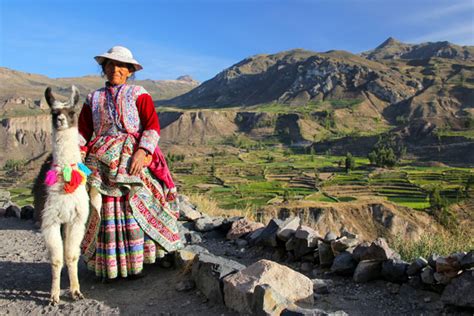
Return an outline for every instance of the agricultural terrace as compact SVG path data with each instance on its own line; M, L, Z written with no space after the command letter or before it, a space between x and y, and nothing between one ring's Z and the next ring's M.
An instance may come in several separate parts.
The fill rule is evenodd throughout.
M444 167L419 167L406 163L391 169L382 169L371 166L367 158L355 157L356 168L347 174L344 167L344 157L303 154L296 154L284 148L273 148L240 152L232 155L222 151L211 155L195 157L187 157L181 161L172 161L171 167L182 193L201 193L216 201L222 209L255 209L276 201L304 199L337 203L355 200L363 196L373 196L382 197L401 205L421 210L429 207L429 192L435 187L439 188L441 196L447 200L448 204L462 201L468 194L473 195L474 187L467 186L469 176L474 174L473 169Z

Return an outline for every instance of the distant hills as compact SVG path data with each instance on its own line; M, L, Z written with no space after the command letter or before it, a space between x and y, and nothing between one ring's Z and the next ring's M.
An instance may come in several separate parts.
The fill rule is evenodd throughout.
M70 93L70 86L73 84L79 88L83 101L88 93L101 87L104 85L105 79L99 76L89 76L70 78L62 78L54 79L41 75L22 72L2 67L0 67L0 114L4 115L15 110L18 113L25 113L29 110L33 110L46 107L43 96L46 86L51 86L54 92L59 95L68 96ZM189 76L182 76L174 80L138 80L134 81L137 85L142 85L152 96L156 100L171 98L189 91L199 85L199 82L194 80Z

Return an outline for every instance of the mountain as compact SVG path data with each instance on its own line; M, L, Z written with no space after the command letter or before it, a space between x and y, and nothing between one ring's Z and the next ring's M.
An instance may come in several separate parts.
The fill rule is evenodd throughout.
M435 57L460 60L464 60L474 62L474 47L470 46L459 46L446 41L438 42L432 42L417 44L409 44L403 43L391 37L390 37L376 48L372 50L362 53L361 56L371 60L400 59L427 59Z
M466 46L462 47L445 42L425 43L416 45L404 44L390 37L373 51L357 55L342 51L332 51L321 53L298 49L267 55L256 55L245 59L219 73L215 77L183 95L167 100L159 100L158 104L172 105L184 108L215 108L240 106L251 108L271 104L281 104L296 111L303 106L313 105L314 111L321 110L328 111L345 116L350 121L353 112L394 125L406 125L407 123L428 124L441 128L465 128L473 125L474 103L474 47Z
M87 76L72 78L62 78L54 79L41 75L22 72L2 67L0 67L0 113L6 114L13 111L20 114L35 109L46 108L43 95L46 87L51 86L54 92L63 96L69 96L70 92L70 86L74 84L80 90L83 101L88 93L103 86L105 81L104 78L97 76ZM143 86L152 96L156 100L170 98L185 93L199 85L199 82L195 81L189 76L183 76L175 80L136 80L135 83Z

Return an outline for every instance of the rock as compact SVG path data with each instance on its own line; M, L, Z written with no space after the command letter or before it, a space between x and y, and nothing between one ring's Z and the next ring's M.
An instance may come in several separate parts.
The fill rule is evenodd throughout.
M262 228L265 226L261 223L259 223L251 221L245 218L243 218L232 223L231 227L227 233L226 239L232 239L230 240L238 239L247 235L248 234L253 232L260 228Z
M311 228L307 226L301 225L295 232L294 236L290 238L294 252L296 259L300 258L305 255L314 252L314 251L318 244L319 237L316 231ZM285 246L287 250L289 250L286 244Z
M330 243L332 241L337 239L337 235L334 233L330 231L328 232L327 232L324 238L324 241L328 243Z
M180 215L180 219L183 219L189 221L194 221L202 217L202 213L196 210L194 205L193 205L187 201L182 200L178 199L179 203Z
M201 246L195 245L188 245L181 249L179 250L174 253L175 255L175 260L176 265L182 267L186 267L191 264L196 256L197 255L203 253L209 253L207 249Z
M245 313L252 314L252 306L254 306L253 295L256 285L267 284L275 291L284 298L290 302L313 303L313 284L311 280L305 276L287 267L268 260L263 259L234 274L228 276L224 278L224 294L226 306L240 313Z
M423 268L421 272L421 279L424 284L428 284L430 285L435 284L434 274L434 270L429 266L427 266Z
M461 268L465 270L472 268L474 268L474 250L472 250L466 254L462 259L460 263L461 264Z
M236 243L237 247L242 248L248 245L248 241L247 241L243 239L239 239L235 240L235 245Z
M383 262L382 265L382 270L381 272L383 277L387 280L391 282L398 283L402 283L408 281L408 276L406 272L409 265L407 262L401 260L395 259L390 259Z
M222 304L224 300L222 289L222 280L227 276L245 268L245 266L237 262L231 260L205 253L202 253L194 258L192 269L192 277L196 284L196 286L210 301Z
M204 238L209 240L210 239L225 239L225 234L219 229L213 229L213 230L205 232L203 236Z
M253 297L253 304L252 308L253 312L252 315L279 315L290 303L287 299L283 297L277 292L268 284L260 284L255 287Z
M354 272L356 268L357 264L357 262L353 259L352 254L351 254L347 252L342 252L342 253L335 257L333 263L331 267L331 271L335 273L340 275L351 276Z
M262 245L272 247L276 247L277 245L277 241L276 236L277 232L281 227L282 223L284 222L278 219L271 219L269 223L267 225L255 240L253 241L255 245Z
M191 231L184 234L186 242L189 244L198 244L202 242L202 237L200 233L192 231Z
M366 252L367 253L369 246L370 248L370 243L368 242L362 242L354 248L353 252L352 252L354 260L359 261L361 261L362 256L365 256Z
M27 205L21 208L21 219L26 220L28 220L33 219L35 210L32 205Z
M460 275L452 280L445 288L442 294L441 299L445 304L453 305L458 307L469 308L474 308L474 273L473 269L468 271L465 271Z
M447 274L453 277L456 276L461 268L460 260L458 260L458 257L454 255L450 255L452 256L445 257L441 257L437 258L436 263L436 272L440 273Z
M5 217L15 217L20 219L21 217L21 210L16 204L12 204L6 208Z
M332 281L331 280L317 279L312 279L313 285L313 289L314 293L321 294L328 294L329 292L329 286L332 285Z
M349 248L353 247L357 245L359 241L356 239L352 238L348 238L344 236L331 242L331 246L333 253L335 256Z
M446 285L451 282L452 279L457 276L457 272L455 275L450 274L446 274L437 272L434 272L433 276L435 281L440 284Z
M428 257L428 261L427 259L429 265L434 269L436 269L436 261L440 256L436 254L432 254Z
M212 218L208 216L204 216L199 218L194 222L195 228L196 230L200 232L205 232L213 230L215 227Z
M300 267L300 271L305 272L303 273L307 273L311 271L312 271L313 267L313 264L309 262L302 262L301 266Z
M177 283L175 287L176 291L180 292L184 292L189 291L195 288L195 282L192 280L185 280Z
M320 241L319 240L318 245L320 264L323 267L330 267L332 264L334 259L334 255L332 251L331 246L324 242Z
M372 242L370 246L367 250L366 253L361 256L361 260L381 260L381 261L393 258L398 257L396 253L389 247L385 239L383 238L377 238L376 240Z
M225 218L224 219L220 227L219 228L221 231L227 234L228 232L231 228L233 224L234 223L244 218L245 217L239 216L233 216L235 217Z
M6 190L0 189L0 208L2 208L6 209L12 204L11 201L11 196L10 192Z
M261 227L250 233L245 237L247 241L248 241L250 245L255 245L255 244L264 230L265 228L266 227Z
M409 265L407 269L407 275L412 276L418 274L422 269L428 265L428 261L424 258L423 257L419 257Z
M341 231L341 236L342 236L352 239L358 239L358 235L349 231L345 228L344 227Z
M359 262L354 272L353 278L355 282L359 283L363 283L380 278L381 274L381 268L382 262L378 260L364 260Z
M277 236L280 240L285 241L287 241L293 236L300 225L300 221L301 221L299 217L290 217L283 222L277 232Z

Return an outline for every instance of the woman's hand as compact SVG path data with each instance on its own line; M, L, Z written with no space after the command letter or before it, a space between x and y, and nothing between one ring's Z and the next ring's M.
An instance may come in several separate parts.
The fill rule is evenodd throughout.
M145 158L147 154L147 153L144 149L140 148L133 154L130 170L130 175L138 176L145 165Z

